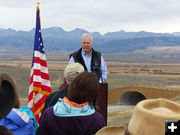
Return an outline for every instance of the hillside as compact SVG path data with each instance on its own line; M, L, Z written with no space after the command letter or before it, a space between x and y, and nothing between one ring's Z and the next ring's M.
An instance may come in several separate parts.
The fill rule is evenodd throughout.
M122 30L115 32L109 32L103 35L98 32L93 32L91 33L94 39L94 48L100 51L104 54L108 53L108 54L124 52L133 52L137 50L145 50L149 48L150 47L158 47L169 46L173 47L176 46L180 46L180 35L178 32L174 33L155 33L142 31L138 32L126 32ZM83 33L89 33L88 31L81 29L78 28L72 31L66 31L59 27L52 27L50 28L42 29L42 33L44 44L46 51L50 53L50 52L54 53L54 51L59 52L68 52L76 50L80 47L81 37ZM33 29L29 31L17 31L13 29L9 28L10 29L0 29L0 52L3 53L7 53L14 52L18 53L27 52L31 52L33 48L34 40L34 29Z

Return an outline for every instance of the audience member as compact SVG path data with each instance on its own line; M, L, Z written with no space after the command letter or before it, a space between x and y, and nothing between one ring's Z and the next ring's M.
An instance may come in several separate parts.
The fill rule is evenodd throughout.
M7 116L9 112L10 112L14 105L15 101L15 93L13 87L9 81L4 80L0 80L0 85L1 83L0 88L0 120ZM0 135L14 135L9 129L1 125L0 126Z
M37 135L89 135L93 135L100 129L105 126L104 118L103 117L100 113L96 111L96 104L98 85L99 85L97 76L89 72L83 72L78 75L75 78L71 83L68 88L68 96L63 98L63 99L60 98L58 102L52 107L47 108L44 113L40 122L40 124Z
M19 135L23 134L23 133L27 135L34 135L37 130L38 126L37 122L32 112L29 107L24 106L20 105L20 100L19 100L17 88L15 83L11 77L7 74L0 74L0 85L3 80L6 80L10 82L14 90L15 94L15 103L13 108L9 114L6 117L1 120L0 121L0 125L2 125L6 127L14 133L14 134Z
M11 110L14 106L15 102L15 94L14 89L10 82L5 80L1 80L1 77L0 79L0 120L5 117L7 116L7 115Z
M165 135L165 130L167 130L167 127L165 127L165 120L180 120L180 104L177 103L169 100L167 99L160 98L158 99L152 99L144 100L138 103L135 108L129 123L127 127L124 125L117 126L113 126L105 127L100 130L95 134L97 135Z
M84 71L84 67L79 63L70 63L72 64L68 64L65 69L64 72L64 76L63 80L65 85L65 87L57 91L50 94L47 98L45 102L45 104L42 114L43 114L46 109L51 106L54 106L57 102L59 98L65 98L63 97L67 96L68 87L69 85L75 77L75 76ZM42 118L42 115L41 116Z

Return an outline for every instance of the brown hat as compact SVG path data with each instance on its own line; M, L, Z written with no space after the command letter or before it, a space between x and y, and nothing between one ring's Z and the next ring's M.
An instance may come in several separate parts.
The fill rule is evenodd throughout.
M177 103L169 100L167 99L160 98L158 99L152 99L144 100L138 103L135 108L129 123L127 128L128 132L132 135L165 135L165 120L180 120L180 104ZM112 135L114 134L113 130L112 132L108 132L108 134L106 135ZM122 134L123 131L119 130L119 134ZM104 130L106 130L106 128L101 129ZM101 135L99 134L97 133L97 135Z

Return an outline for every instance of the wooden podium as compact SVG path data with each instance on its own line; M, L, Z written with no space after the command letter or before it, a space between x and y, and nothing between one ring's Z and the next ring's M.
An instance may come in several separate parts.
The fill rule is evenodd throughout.
M101 113L105 120L105 124L107 125L107 112L108 98L108 83L99 83L99 88L98 92L97 103L99 107L99 112Z

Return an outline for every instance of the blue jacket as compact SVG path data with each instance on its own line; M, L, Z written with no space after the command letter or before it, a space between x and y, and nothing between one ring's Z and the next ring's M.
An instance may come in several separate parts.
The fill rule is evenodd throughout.
M34 129L34 132L37 133L38 128L38 124L36 119L33 113L29 107L21 105L21 106L22 107L17 109L21 112L26 112L28 115L29 116L32 118L33 118L34 122L34 127L33 125Z
M29 117L27 113L25 112L21 112L17 109L12 109L11 111L4 119L0 120L0 125L2 125L6 127L10 130L16 135L35 135L33 128L33 118Z

